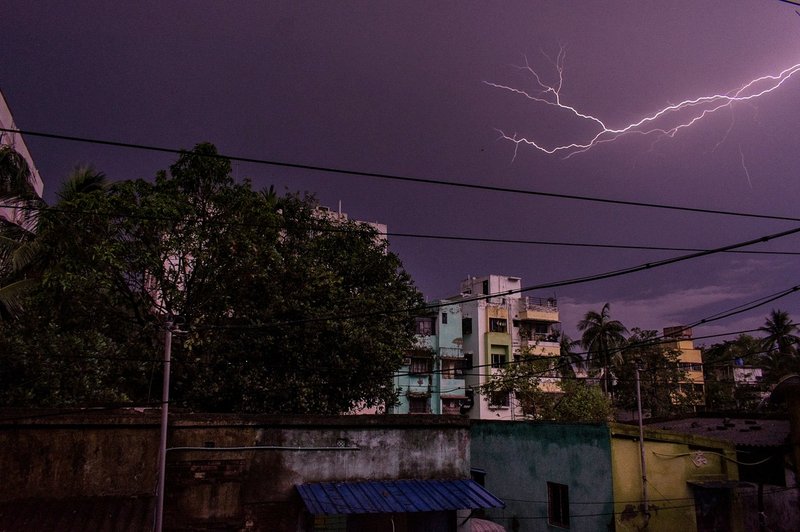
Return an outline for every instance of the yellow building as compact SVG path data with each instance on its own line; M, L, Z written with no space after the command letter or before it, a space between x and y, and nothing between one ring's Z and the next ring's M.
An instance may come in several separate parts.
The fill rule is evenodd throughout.
M611 436L611 457L615 526L617 532L646 530L650 532L666 531L699 532L714 530L743 531L741 505L737 503L738 473L735 447L731 443L715 439L649 429L644 431L645 482L646 494L643 488L642 460L638 427L613 423L609 425Z
M691 395L695 406L695 410L703 410L705 405L705 387L701 349L695 348L692 337L692 329L679 326L664 328L663 333L665 342L663 346L665 350L673 350L679 353L678 363L680 368L686 375L685 379L681 381L678 393L682 393L684 396Z

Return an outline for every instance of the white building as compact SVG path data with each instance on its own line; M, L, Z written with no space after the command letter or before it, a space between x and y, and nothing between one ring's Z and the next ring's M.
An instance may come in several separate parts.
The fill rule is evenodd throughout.
M536 356L556 357L560 354L557 327L560 319L555 298L546 299L521 296L521 278L497 275L469 278L461 282L462 333L464 356L471 360L472 370L466 372L466 385L472 391L473 405L469 412L470 418L512 420L522 418L522 410L514 392L489 398L477 392L492 377L524 354ZM557 380L544 377L541 384L545 389L552 388L554 392Z
M21 134L13 132L4 131L0 130L0 145L10 146L25 159L28 164L31 174L31 184L38 195L41 197L43 192L43 184L42 180ZM1 91L0 92L0 128L5 129L19 129L14 120L8 105ZM19 223L26 212L12 207L0 207L0 219L6 220L15 223Z

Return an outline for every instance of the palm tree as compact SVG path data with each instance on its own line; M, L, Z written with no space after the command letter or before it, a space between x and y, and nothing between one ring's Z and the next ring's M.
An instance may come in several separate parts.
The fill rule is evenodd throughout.
M30 169L25 159L18 152L8 145L0 145L0 199L7 200L11 198L26 197L35 193L31 180L31 174Z
M798 367L798 358L797 345L800 341L798 334L798 325L792 321L787 311L772 309L764 325L758 329L766 335L762 340L762 347L766 353L763 358L768 374L773 381L781 376L794 370Z
M59 227L58 211L39 215L45 205L43 201L36 197L26 200L26 204L35 208L29 212L35 213L23 224L0 223L0 319L11 319L20 309L20 299L24 292L33 286L47 260L47 252L44 248L41 235ZM89 167L79 167L73 171L62 186L57 207L65 207L89 193L106 190L108 181L105 175ZM18 198L22 196L12 196L13 189L9 188L7 197Z
M610 319L610 304L606 303L600 312L588 311L578 324L578 328L582 333L580 343L585 350L586 348L589 364L601 368L604 373L604 391L611 396L612 392L611 365L614 358L619 358L619 349L625 342L626 327L619 321Z
M566 333L561 332L559 336L559 355L556 364L560 374L564 378L576 378L576 367L580 370L584 369L585 360L581 354L573 352L572 348L581 343L578 341L573 341Z

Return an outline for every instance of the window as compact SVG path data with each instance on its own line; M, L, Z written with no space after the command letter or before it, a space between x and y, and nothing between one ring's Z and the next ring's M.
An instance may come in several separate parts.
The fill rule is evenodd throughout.
M429 413L430 411L427 397L408 397L409 405L409 413L414 414L422 414Z
M510 405L510 396L509 392L497 392L491 394L489 398L489 408L508 408Z
M470 475L472 480L481 486L485 486L486 471L482 469L476 468L470 468Z
M467 317L462 319L462 333L463 335L467 335L472 334L472 319L469 317Z
M446 324L448 323L447 318L447 314L446 312L442 312L441 315L441 320L442 324Z
M415 330L416 334L424 336L430 336L435 334L434 319L432 318L415 318Z
M504 368L507 364L507 354L492 353L492 357L491 366L493 368Z
M489 282L488 280L484 280L482 284L482 292L484 295L488 295L490 293L489 290Z
M431 358L413 357L411 359L410 368L409 372L412 374L425 374L430 373L431 369Z
M489 318L489 328L490 332L494 332L507 333L507 320L502 318Z
M463 374L463 367L464 363L463 359L443 359L441 361L441 373L443 378L450 379L460 378Z
M568 488L566 485L549 482L547 483L548 499L548 523L552 525L564 528L569 528L569 511Z
M446 398L442 398L442 414L455 415L460 414L461 403L461 399Z
M496 345L492 344L494 345L490 345L491 363L491 367L496 368L504 368L508 361L508 347L504 345Z

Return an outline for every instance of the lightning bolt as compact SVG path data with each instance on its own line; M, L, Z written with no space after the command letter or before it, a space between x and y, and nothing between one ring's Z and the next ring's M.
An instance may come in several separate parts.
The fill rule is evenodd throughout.
M565 49L561 48L555 60L544 55L552 63L558 79L554 84L546 83L525 57L525 64L514 67L529 75L533 84L533 90L525 90L518 87L487 81L482 82L488 86L515 94L537 103L561 109L581 121L590 123L596 130L585 137L566 144L548 144L542 141L497 129L501 139L515 143L514 159L521 145L526 145L547 154L563 153L568 158L587 151L601 144L614 141L625 135L659 135L673 138L680 130L688 128L720 110L732 107L734 103L750 101L773 92L800 71L800 63L788 67L778 73L759 76L728 92L696 97L666 106L633 122L613 128L600 118L564 101L561 93L564 82Z

